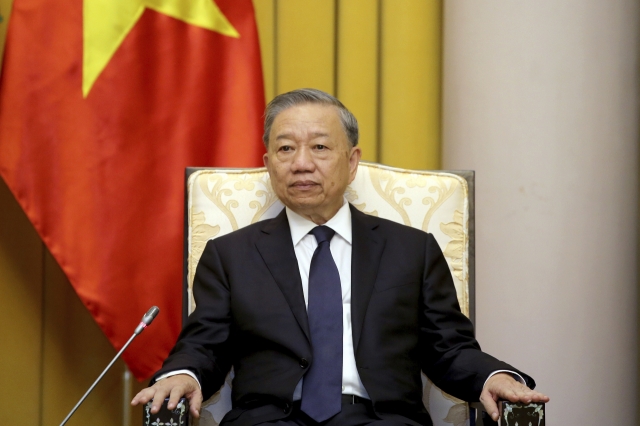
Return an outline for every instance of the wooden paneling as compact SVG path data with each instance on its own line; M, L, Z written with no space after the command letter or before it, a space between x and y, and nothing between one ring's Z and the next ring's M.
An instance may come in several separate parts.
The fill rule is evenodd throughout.
M45 257L44 277L46 285L44 293L45 305L44 309L43 392L42 406L43 418L42 426L58 425L115 355L115 351L81 302L64 274L48 251ZM107 424L120 423L122 418L122 374L124 367L123 361L118 361L74 415L67 425Z
M1 66L6 37L6 33L11 10L13 4L13 0L0 0L0 55L0 64Z
M382 36L381 49L381 162L388 165L420 169L438 169L440 165L440 139L441 34L442 7L441 2L420 0L382 0L381 23Z
M335 22L335 2L327 0L322 1L279 0L276 5L276 61L275 65L276 73L276 90L277 94L303 87L311 87L335 94L335 49L336 45Z
M265 95L267 102L274 98L276 94L275 64L276 56L276 46L275 42L276 30L276 5L275 0L256 0L254 4L255 13L259 35L265 91Z
M380 5L378 1L362 0L343 0L338 3L337 18L338 23L337 32L337 69L336 96L351 110L358 120L360 132L360 143L363 153L363 160L379 162L378 149L379 102L379 35L379 11Z
M2 423L14 425L39 425L41 393L41 377L43 289L42 270L44 249L37 234L3 181L0 178L0 356L0 400L8 402L2 412Z
M422 169L438 169L440 165L441 113L441 62L442 2L438 0L344 0L310 1L288 0L254 0L260 33L267 102L278 94L301 87L314 87L335 95L355 114L359 121L363 159L400 167Z
M0 399L21 403L8 403L2 415L3 423L15 425L58 425L114 356L115 352L77 296L68 281L43 244L4 182L0 178L0 292L2 301L0 311L0 382ZM100 425L123 424L123 373L126 367L122 361L118 361L70 421L69 425ZM130 425L139 424L142 417L142 408L133 408L130 413ZM132 395L145 385L134 381L130 385Z

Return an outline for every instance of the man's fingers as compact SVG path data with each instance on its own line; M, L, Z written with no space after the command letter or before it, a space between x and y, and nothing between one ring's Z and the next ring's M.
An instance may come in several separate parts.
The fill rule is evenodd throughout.
M485 409L489 414L494 421L498 421L498 408L496 402L493 397L491 393L485 388L480 395L480 401L483 405Z
M185 393L185 389L181 387L177 386L171 389L169 396L169 400L167 404L167 409L171 410L175 409L178 404L179 401Z
M154 414L158 413L163 404L165 399L167 396L169 392L165 389L161 387L157 387L153 399L152 406L150 411L153 415Z
M499 398L508 400L512 402L522 402L529 403L531 400L531 393L526 391L529 389L518 383L515 383L512 388L502 390L502 391L497 393Z
M200 414L199 410L196 409L192 406L190 406L190 413L193 418L199 418Z
M505 399L514 402L530 403L533 402L549 402L549 397L541 393L532 390L524 385L518 384L520 385L511 389L496 392L496 396L501 399Z
M145 404L150 400L152 399L155 392L152 388L146 388L142 390L131 400L131 405L135 406L139 404Z
M186 394L189 401L189 410L191 414L194 418L199 418L201 405L203 399L201 391L199 386L195 386L192 390Z
M532 399L532 402L549 402L550 398L546 395L536 391L533 391Z

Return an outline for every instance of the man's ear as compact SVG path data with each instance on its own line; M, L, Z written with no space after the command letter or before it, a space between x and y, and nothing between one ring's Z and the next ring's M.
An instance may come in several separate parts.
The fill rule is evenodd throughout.
M361 158L361 151L360 147L356 146L351 148L350 158L349 159L350 177L349 184L354 180L356 175L359 162Z
M266 154L263 154L263 162L264 166L268 168L268 153L264 153Z

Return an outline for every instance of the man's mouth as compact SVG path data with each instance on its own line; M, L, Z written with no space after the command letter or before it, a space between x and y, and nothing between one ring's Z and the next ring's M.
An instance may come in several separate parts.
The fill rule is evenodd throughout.
M295 189L299 189L302 190L309 189L318 185L317 183L313 181L306 180L304 181L296 181L289 186Z

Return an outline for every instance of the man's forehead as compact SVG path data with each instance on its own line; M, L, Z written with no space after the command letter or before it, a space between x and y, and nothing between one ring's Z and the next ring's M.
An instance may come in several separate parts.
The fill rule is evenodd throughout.
M336 106L321 104L302 104L290 107L282 111L275 117L271 132L271 136L278 138L282 135L288 133L304 133L313 136L319 136L328 135L334 126L339 126L343 131L338 112Z
M323 116L337 118L339 119L339 112L337 107L329 104L311 103L303 103L294 105L280 111L275 117L274 121L276 121L280 118L284 117L301 118L313 116Z

